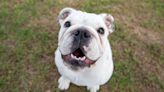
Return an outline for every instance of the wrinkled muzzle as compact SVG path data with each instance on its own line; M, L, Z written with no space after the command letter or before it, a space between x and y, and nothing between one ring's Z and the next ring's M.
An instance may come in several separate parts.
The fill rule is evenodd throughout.
M92 43L93 38L92 34L86 30L84 29L77 29L71 33L70 36L69 38L68 36L67 42L70 38L71 39L73 40L70 42L68 47L64 46L65 48L69 49L70 52L69 53L64 55L63 53L62 56L62 57L64 61L64 63L68 68L73 70L76 71L82 70L86 68L86 67L90 67L90 65L94 64L97 60L100 57L95 58L97 59L92 59L92 56L95 55L93 54L97 55L97 53L93 53L90 51L93 51L94 47L90 47L90 44L94 44ZM89 54L87 53L91 52L93 55L87 55ZM66 45L69 43L64 44ZM96 49L95 50L96 52Z

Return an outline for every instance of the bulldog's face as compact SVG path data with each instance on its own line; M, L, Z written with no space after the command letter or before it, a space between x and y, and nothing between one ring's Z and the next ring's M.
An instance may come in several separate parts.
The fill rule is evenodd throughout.
M107 36L114 31L114 18L109 14L104 14L96 15L98 14L88 13L84 12L75 10L71 8L64 8L60 13L58 17L58 22L60 23L61 27L58 38L58 45L60 52L61 52L64 65L65 65L70 69L76 71L80 71L85 69L91 67L91 65L95 63L103 54L105 50L107 42L108 41Z

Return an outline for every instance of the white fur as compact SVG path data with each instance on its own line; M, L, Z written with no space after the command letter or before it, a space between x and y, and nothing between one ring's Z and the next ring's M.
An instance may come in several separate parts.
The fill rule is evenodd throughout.
M99 86L104 84L109 80L112 75L114 66L113 67L112 53L110 45L108 40L107 37L109 34L107 31L108 29L105 24L102 17L99 15L93 14L89 14L81 11L77 11L71 8L66 8L61 11L61 12L66 11L71 11L71 13L65 20L61 20L59 19L61 26L61 28L59 34L59 46L56 51L55 54L55 63L57 67L60 74L62 75L59 80L59 87L57 87L61 90L65 90L68 89L70 82L79 86L87 86L87 89L91 91L92 92L97 92L95 91L99 90ZM68 39L64 38L65 37L70 35L68 34L67 33L73 29L74 29L73 27L67 30L63 27L63 22L69 20L73 20L73 16L76 20L75 22L74 20L74 24L80 23L78 25L74 25L75 28L81 26L88 28L95 36L94 41L96 42L92 42L90 45L94 48L93 46L95 45L99 46L93 50L98 49L96 50L100 52L90 52L95 54L96 53L101 56L96 62L95 64L91 65L91 67L90 68L86 68L82 71L80 72L76 72L69 69L63 64L63 60L62 59L61 54L67 54L71 51L67 51L65 43L62 43L67 40L69 40L69 42L67 41L67 43L71 42L71 39ZM98 26L102 26L104 27L106 32L105 33L103 37L101 37L103 44L103 45L100 43L100 39L97 32L94 31L96 30L92 29L97 27ZM91 54L87 55L94 59L96 56L95 57ZM88 20L92 17L93 19L97 19L97 20ZM77 18L77 16L82 16L81 19ZM85 19L87 20L87 22L81 22ZM63 35L65 36L62 38L61 36ZM85 17L86 18L82 18L84 15ZM114 18L112 16L113 20L114 22ZM93 21L94 21L96 22L94 23ZM90 24L91 23L93 24ZM102 24L99 24L100 23ZM65 31L67 32L64 32Z

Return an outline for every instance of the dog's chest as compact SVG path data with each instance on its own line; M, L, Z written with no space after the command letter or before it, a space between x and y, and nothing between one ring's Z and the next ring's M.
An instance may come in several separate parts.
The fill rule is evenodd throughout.
M99 83L102 81L101 76L101 74L100 73L96 73L87 71L87 72L78 73L74 72L71 72L66 75L71 81L73 83L80 86L89 85L91 85Z
M112 73L113 69L113 65L112 64L110 65L106 65L109 67L106 67L106 66L102 68L98 67L95 69L96 68L83 72L74 72L70 70L69 71L66 67L64 70L64 68L60 71L62 74L63 75L67 77L67 78L71 80L71 82L79 86L84 86L89 85L87 86L98 84L104 84L110 77ZM106 71L107 70L109 71Z

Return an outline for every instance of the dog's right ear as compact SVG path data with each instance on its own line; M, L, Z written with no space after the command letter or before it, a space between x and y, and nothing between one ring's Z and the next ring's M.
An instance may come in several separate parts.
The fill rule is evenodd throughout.
M58 22L61 24L72 12L77 11L75 9L71 8L65 8L61 10L58 16Z
M113 32L115 30L114 17L112 15L104 13L100 14L99 14L103 19L109 31L109 34Z

